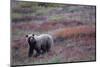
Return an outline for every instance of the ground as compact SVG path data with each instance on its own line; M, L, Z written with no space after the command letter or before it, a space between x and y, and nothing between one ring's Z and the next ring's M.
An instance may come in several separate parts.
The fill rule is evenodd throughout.
M25 3L27 2L21 3L23 2L16 2L12 8L12 13L11 18L12 16L11 27L11 61L12 65L20 65L35 64L52 63L72 62L87 61L95 61L96 59L96 37L95 22L96 24L95 17L95 6L91 6L69 5L59 5L49 4L47 8L47 6L36 5L39 3L35 3L35 5L38 7L33 7L34 3L33 4L29 2ZM25 34L34 33L38 35L39 35L43 33L47 33L52 35L54 39L54 44L51 49L51 51L43 55L41 55L37 57L32 56L30 59L28 56L28 50L29 46L26 40ZM24 10L22 9L26 9L26 11ZM28 4L27 5L27 6L24 5ZM30 5L31 4L33 5Z

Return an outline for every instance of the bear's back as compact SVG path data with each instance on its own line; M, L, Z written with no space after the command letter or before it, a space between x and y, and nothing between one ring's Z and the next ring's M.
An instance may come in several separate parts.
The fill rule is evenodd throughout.
M44 43L48 42L52 44L53 43L53 39L51 35L47 34L42 34L38 36L35 36L36 39L38 44Z

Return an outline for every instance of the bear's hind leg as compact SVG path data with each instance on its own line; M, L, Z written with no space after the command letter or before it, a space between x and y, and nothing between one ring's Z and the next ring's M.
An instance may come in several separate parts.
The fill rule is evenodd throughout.
M41 53L41 51L38 47L36 50L36 54L34 56L36 57L40 55Z
M41 54L47 53L46 52L46 46L45 45L41 45Z

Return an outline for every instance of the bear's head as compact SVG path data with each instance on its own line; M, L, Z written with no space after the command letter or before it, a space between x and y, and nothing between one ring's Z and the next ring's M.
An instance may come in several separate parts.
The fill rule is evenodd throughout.
M34 36L34 34L30 34L26 35L27 40L30 46L33 45L37 44L36 43L36 40Z

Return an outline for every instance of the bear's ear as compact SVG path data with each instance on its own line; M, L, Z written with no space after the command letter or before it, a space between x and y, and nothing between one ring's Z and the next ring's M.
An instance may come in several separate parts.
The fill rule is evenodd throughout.
M34 36L34 34L31 35Z
M25 36L28 37L28 35Z

